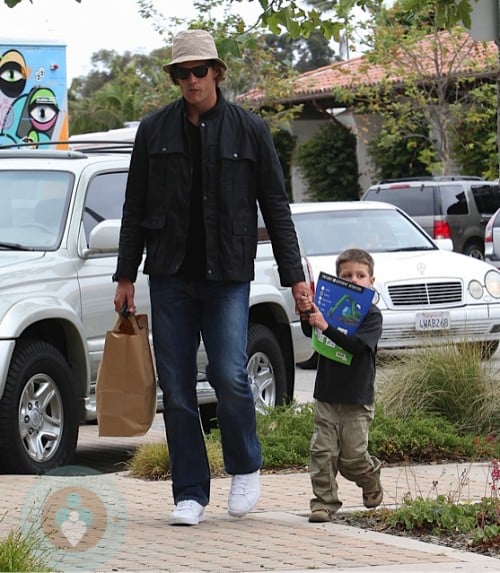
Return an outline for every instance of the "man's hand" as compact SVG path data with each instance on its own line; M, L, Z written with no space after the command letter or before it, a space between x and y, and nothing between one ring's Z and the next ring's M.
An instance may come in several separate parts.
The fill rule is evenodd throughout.
M117 284L114 300L115 311L118 313L122 312L124 308L131 314L135 314L136 310L134 301L135 289L134 284L130 280L126 279L120 279Z
M295 300L296 306L296 312L302 315L308 313L311 309L313 301L313 296L311 291L306 282L297 282L292 287L292 292Z

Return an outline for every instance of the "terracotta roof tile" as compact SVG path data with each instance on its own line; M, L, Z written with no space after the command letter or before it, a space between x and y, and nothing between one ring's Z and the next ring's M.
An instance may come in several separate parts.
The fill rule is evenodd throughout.
M335 88L352 88L358 86L371 86L379 84L384 80L393 84L403 83L405 78L401 70L405 68L414 70L417 65L420 77L434 77L438 68L442 75L458 74L465 75L484 73L491 75L495 70L498 52L495 42L475 42L467 33L455 34L456 43L449 41L449 32L440 32L439 37L439 51L436 59L436 51L432 48L434 36L429 36L421 42L418 51L414 50L408 55L401 51L398 56L398 63L391 67L370 63L369 56L362 56L345 61L335 62L326 66L304 73L292 79L292 92L290 96L281 100L291 102L303 101L324 96L331 96ZM255 88L242 95L239 99L251 102L264 101L264 91ZM405 67L405 57L408 63Z

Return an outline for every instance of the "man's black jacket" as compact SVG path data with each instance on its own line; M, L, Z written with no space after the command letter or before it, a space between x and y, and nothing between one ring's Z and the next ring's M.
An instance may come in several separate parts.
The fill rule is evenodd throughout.
M218 104L200 117L203 189L203 212L206 236L207 278L212 280L249 281L254 278L254 261L257 245L257 200L271 239L282 286L289 286L304 279L298 244L290 213L282 171L269 130L262 118L226 101L218 90ZM117 270L113 279L128 278L134 283L146 244L145 274L154 275L176 274L183 261L189 221L189 205L191 185L191 164L184 102L180 99L145 117L138 128L130 165L122 222Z

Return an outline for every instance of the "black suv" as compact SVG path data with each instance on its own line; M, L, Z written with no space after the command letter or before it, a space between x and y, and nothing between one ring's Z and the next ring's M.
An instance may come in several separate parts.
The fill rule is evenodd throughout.
M404 210L428 232L435 239L452 239L454 251L480 259L484 259L484 232L487 221L500 206L500 188L497 182L486 181L478 177L460 176L442 176L438 177L410 178L394 180L386 180L370 187L360 200L381 201L393 204Z

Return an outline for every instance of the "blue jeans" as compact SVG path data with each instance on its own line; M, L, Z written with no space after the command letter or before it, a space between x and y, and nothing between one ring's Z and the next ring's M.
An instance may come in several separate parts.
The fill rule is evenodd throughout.
M202 505L208 505L210 492L210 473L202 427L200 422L196 391L197 375L197 352L202 335L208 359L207 376L217 396L217 417L220 430L225 469L228 474L244 474L253 472L260 468L262 461L260 445L257 437L255 407L248 376L246 353L250 283L217 282L202 280L195 281L169 276L149 278L150 289L153 343L159 384L163 392L165 428L170 457L174 503L191 498Z

